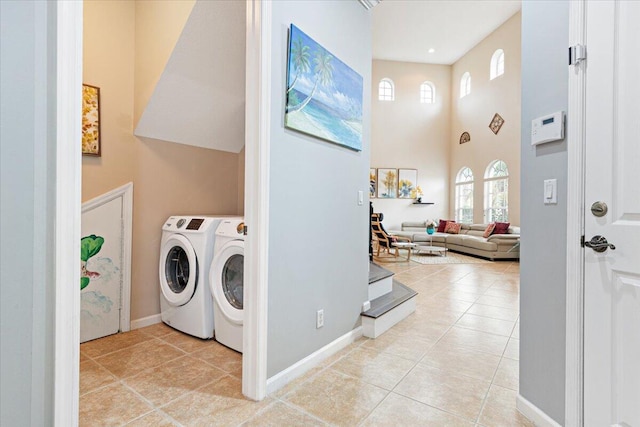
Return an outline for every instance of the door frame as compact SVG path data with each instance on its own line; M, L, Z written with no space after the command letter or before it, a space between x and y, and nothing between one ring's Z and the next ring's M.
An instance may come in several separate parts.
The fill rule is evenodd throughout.
M55 164L55 227L54 234L55 256L54 291L55 295L54 318L55 327L54 344L54 426L78 426L79 404L79 382L80 294L78 286L80 279L81 185L81 110L83 11L83 3L59 0L55 4L56 22L55 36L56 40L56 82L55 93L56 117Z
M242 391L245 396L254 400L263 400L267 393L267 353L269 229L270 147L271 113L270 109L271 93L271 59L272 3L258 0L246 0L247 31L246 36L246 84L245 137L245 222L247 226L247 235L245 239L245 265L245 288L243 329L243 364Z
M83 38L83 2L57 0L55 4L56 16L56 114L56 155L55 252L55 286L54 385L54 426L77 426L79 411L79 366L80 292L68 283L80 283L80 237L82 172L81 149L81 91L83 68L82 54ZM271 3L257 0L247 0L247 84L246 120L245 217L250 230L245 243L246 256L251 262L246 264L247 283L256 285L247 287L247 304L245 305L243 375L242 384L243 394L251 399L260 400L266 396L267 362L267 315L269 172L270 97Z
M565 366L565 427L583 426L584 356L584 343L583 339L584 329L584 248L579 244L584 233L584 214L585 162L586 91L586 61L580 61L575 65L569 66L568 110L570 118L567 122L567 155L568 159L567 172L567 206L580 206L580 209L567 209L566 296L566 343ZM569 46L586 45L586 17L587 5L586 0L569 1Z

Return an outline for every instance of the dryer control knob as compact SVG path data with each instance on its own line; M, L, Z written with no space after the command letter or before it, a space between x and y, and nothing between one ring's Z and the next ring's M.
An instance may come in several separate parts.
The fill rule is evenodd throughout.
M187 221L183 218L182 218L178 220L177 224L177 228L181 228L186 222Z
M240 234L244 234L245 230L245 226L244 222L242 222L238 224L237 229L237 233Z

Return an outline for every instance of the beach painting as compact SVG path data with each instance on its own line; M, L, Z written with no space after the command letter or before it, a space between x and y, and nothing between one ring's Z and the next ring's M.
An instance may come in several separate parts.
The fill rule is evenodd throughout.
M359 151L362 149L363 78L357 73L292 24L290 28L287 79L285 118L285 127Z

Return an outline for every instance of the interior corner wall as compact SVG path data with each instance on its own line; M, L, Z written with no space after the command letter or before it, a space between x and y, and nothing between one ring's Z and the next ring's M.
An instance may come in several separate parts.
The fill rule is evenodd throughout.
M107 1L84 1L84 82L100 88L101 139L102 157L83 156L82 181L82 201L86 201L131 181L134 185L131 303L131 319L135 320L160 313L158 266L162 225L170 215L238 214L238 154L189 146L162 141L138 138L133 135L135 86L136 42L136 2Z
M368 274L369 208L366 202L358 207L358 190L367 194L371 135L370 131L371 37L371 14L356 1L317 1L280 1L272 3L271 86L270 174L268 328L267 373L270 378L360 325L361 304L367 299ZM284 128L282 115L285 109L288 28L292 23L363 77L363 150L358 152ZM324 327L316 330L316 312L324 308Z
M134 1L135 7L135 85L134 108L134 129L137 124L156 86L196 2L196 0L146 0L142 1Z
M566 267L567 173L568 161L566 140L549 143L534 147L530 145L531 120L551 112L568 109L568 73L567 48L569 41L569 0L549 2L523 2L522 17L522 142L521 149L522 203L522 222L520 270L520 314L520 362L519 391L521 395L560 424L564 424L565 401L566 292ZM543 180L557 178L558 190L558 204L544 206L542 198ZM566 119L571 120L570 110Z
M371 168L398 168L417 169L418 175L417 183L424 192L423 201L436 203L432 205L413 205L413 199L372 199L374 211L384 213L385 228L392 230L400 230L402 221L418 221L443 218L449 214L449 156L451 93L451 67L447 65L440 65L378 60L373 60L371 93L372 101L372 139ZM378 101L378 84L384 77L394 81L395 93L394 101ZM435 86L435 104L420 104L420 85L427 80Z
M449 214L453 217L455 206L454 200L456 175L465 166L471 168L474 175L474 223L484 223L484 177L486 169L493 160L499 159L505 161L509 170L509 191L508 196L509 222L515 225L520 225L520 197L521 192L520 173L521 105L521 13L518 12L468 52L452 66L452 98L451 143L450 193L451 201ZM505 53L505 73L493 80L489 80L490 62L493 53L498 49L503 49ZM460 99L460 80L465 71L471 74L471 93ZM489 125L495 113L503 117L504 123L497 136L490 130ZM470 142L459 144L460 136L465 131L470 133L471 138Z

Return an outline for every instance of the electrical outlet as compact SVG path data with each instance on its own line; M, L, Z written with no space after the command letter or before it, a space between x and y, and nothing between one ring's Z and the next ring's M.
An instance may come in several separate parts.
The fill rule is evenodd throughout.
M321 309L317 311L316 316L316 328L318 329L324 326L324 311L325 310Z

